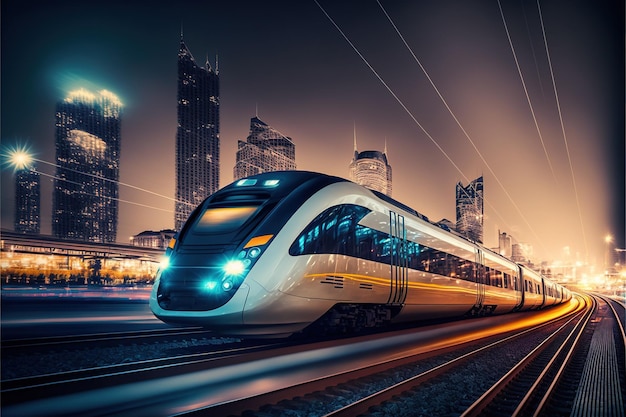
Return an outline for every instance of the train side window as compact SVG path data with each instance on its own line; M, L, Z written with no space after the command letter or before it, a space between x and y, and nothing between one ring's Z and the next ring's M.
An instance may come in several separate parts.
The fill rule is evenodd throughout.
M353 205L342 205L329 208L316 217L300 234L290 248L289 252L292 256L308 254L327 253L339 253L351 256L355 256L358 249L356 242L356 223L367 214L370 210L364 207Z

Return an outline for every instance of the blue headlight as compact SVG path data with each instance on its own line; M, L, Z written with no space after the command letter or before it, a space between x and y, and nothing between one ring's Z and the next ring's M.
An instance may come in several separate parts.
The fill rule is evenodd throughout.
M163 270L167 269L170 263L170 259L169 256L162 256L159 264L159 268L162 270Z
M207 281L204 285L204 289L210 291L214 290L216 287L217 286L217 282L213 281Z
M228 262L227 262L223 269L227 277L228 276L238 276L242 275L245 271L245 265L243 261L239 260L232 260Z

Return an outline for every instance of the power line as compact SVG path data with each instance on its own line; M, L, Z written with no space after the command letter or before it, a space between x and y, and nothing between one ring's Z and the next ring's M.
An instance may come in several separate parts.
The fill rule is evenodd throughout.
M555 183L557 183L556 176L550 159L539 127L535 112L533 108L532 104L517 57L508 28L504 14L499 0L498 0L498 4L500 12L506 33L516 66L527 100L533 119L534 123L542 145L543 150L549 165Z
M586 257L588 257L588 248L583 221L582 212L579 199L579 196L575 179L573 165L570 153L561 110L560 102L556 86L547 40L544 24L539 1L537 0L537 6L541 24L543 39L550 71L552 83L556 101L562 133L564 141L569 164L575 195L581 229L586 253Z
M365 57L364 57L336 23L320 4L317 0L314 0L317 5L333 25L339 32L357 54L388 91L395 99L416 124L448 160L462 176L466 181L470 181L461 170L424 127L419 122L406 106L376 71L369 63Z
M66 167L43 160L32 158L32 160L38 162L69 171L88 176L94 178L111 182L134 189L140 191L173 201L173 202L196 206L194 204L178 200L174 198L154 192L154 191L149 190L116 180L97 175L90 173L81 171Z
M166 212L173 213L173 210L170 210L139 203L114 197L98 195L82 191L78 191L76 194L108 199L139 206L152 209ZM67 182L75 185L82 186L85 184L81 183L62 178L33 169L30 169L30 171L34 172L46 177L56 180Z
M414 59L428 80L442 102L478 155L512 204L537 240L540 242L541 240L535 232L531 225L506 189L505 187L484 157L476 145L460 122L424 67L412 49L408 44L406 40L385 9L382 5L379 0L376 0L379 6ZM487 203L501 220L507 223L503 217L494 206L487 202ZM512 229L508 224L507 226Z
M390 93L402 107L411 118L455 168L468 183L469 180L456 164L424 127L419 122L412 113L393 91L359 51L333 19L320 4L317 0L314 1L347 42ZM541 240L510 195L506 190L475 145L452 111L443 97L427 73L424 68L410 48L397 28L380 3L379 4L403 41L414 57L424 72L441 99L444 103L455 120L485 164L489 169L517 211L539 243L543 247ZM504 219L489 202L488 204L501 219L506 223Z

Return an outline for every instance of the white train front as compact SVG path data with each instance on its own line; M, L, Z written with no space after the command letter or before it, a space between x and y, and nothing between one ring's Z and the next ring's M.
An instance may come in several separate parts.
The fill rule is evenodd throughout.
M150 299L150 308L159 319L173 324L202 326L225 334L252 337L281 337L304 331L319 333L340 333L395 323L456 316L494 314L539 308L568 301L572 296L569 291L536 273L432 223L414 210L388 197L340 178L309 172L289 171L260 174L234 182L207 198L191 215L167 251L168 265L159 270Z

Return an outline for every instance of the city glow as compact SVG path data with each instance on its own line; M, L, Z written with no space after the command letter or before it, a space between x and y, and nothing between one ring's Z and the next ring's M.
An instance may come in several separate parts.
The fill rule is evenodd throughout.
M118 97L113 93L107 90L104 90L104 89L99 92L102 97L109 100L113 105L122 106L122 103Z
M83 88L79 88L81 89L71 91L68 93L68 97L64 101L72 103L77 102L85 102L90 103L94 102L98 98L95 94ZM121 107L123 104L117 95L105 89L101 89L98 93L101 99L108 101L112 105Z
M72 91L68 93L68 97L66 98L66 102L91 102L95 100L95 95L87 90L80 88L80 89Z

